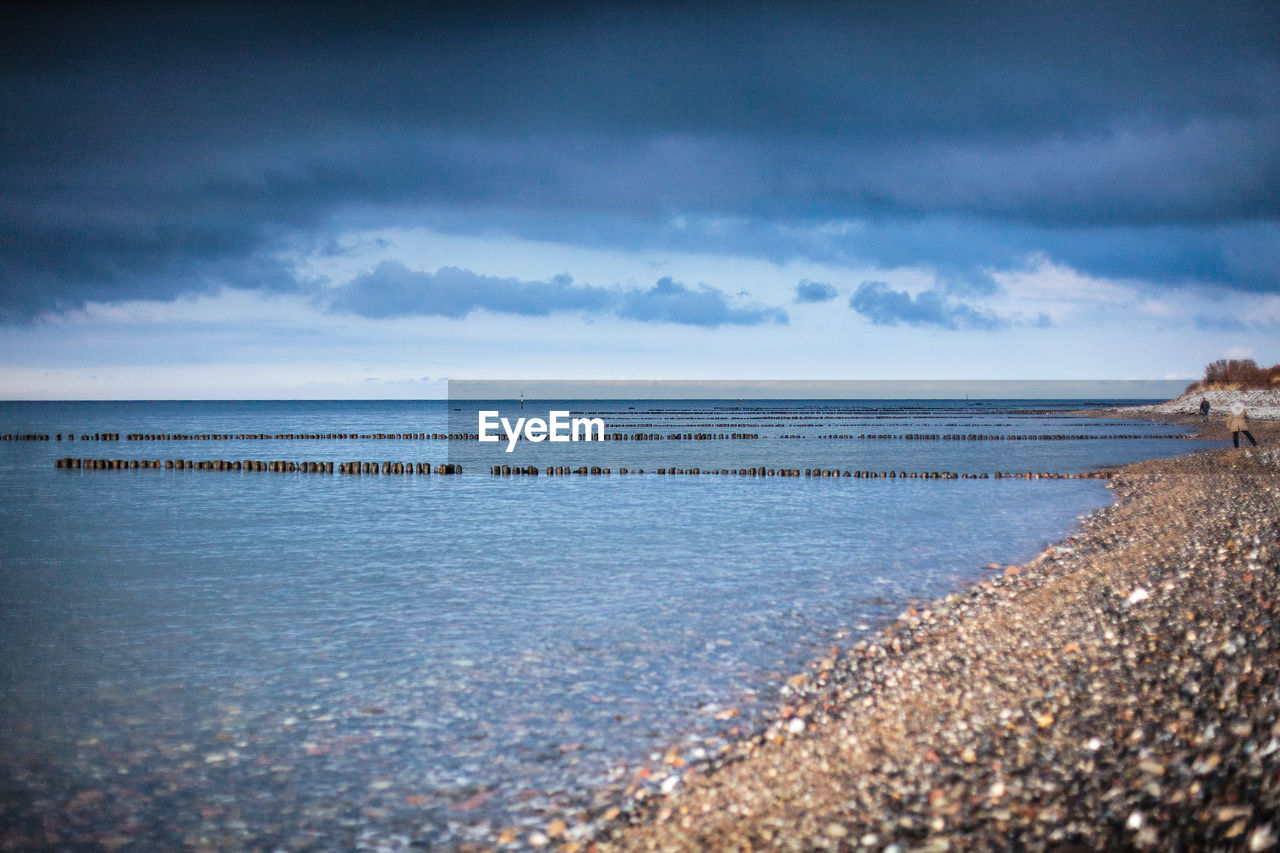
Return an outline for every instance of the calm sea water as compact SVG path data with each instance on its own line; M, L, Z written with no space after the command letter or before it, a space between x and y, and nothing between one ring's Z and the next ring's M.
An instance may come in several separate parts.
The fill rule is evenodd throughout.
M541 825L549 810L586 806L601 788L624 779L656 751L710 748L733 726L749 728L803 664L876 628L914 598L938 597L983 574L985 564L1026 560L1109 499L1102 481L771 479L728 477L493 478L477 463L457 477L361 477L198 471L66 471L53 468L57 457L446 462L477 447L437 440L335 440L0 443L0 839L39 839L53 847L91 846L356 849L418 844L448 846ZM530 412L561 407L598 414L626 433L745 432L763 437L739 441L610 443L574 448L585 465L748 467L1067 472L1194 450L1201 442L1167 438L1176 428L1068 415L1089 401L631 402L527 403ZM0 403L0 433L443 433L458 403L428 402L262 402ZM1097 439L958 442L826 436L919 434L1098 435Z

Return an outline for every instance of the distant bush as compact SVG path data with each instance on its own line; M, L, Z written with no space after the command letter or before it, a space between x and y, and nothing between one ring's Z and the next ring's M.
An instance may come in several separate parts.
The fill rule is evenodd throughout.
M1265 368L1259 367L1253 359L1219 359L1206 366L1203 379L1188 388L1228 385L1244 388L1269 388L1280 385L1280 364Z

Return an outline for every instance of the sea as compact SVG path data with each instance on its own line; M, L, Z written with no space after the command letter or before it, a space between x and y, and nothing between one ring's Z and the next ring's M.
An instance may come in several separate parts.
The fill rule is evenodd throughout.
M1071 474L1208 447L1182 427L1080 415L1078 410L1150 400L737 400L503 401L494 405L531 417L559 410L604 421L612 440L556 445L523 441L513 453L471 437L482 402L388 401L0 402L0 526L0 847L63 849L388 850L527 843L555 815L597 815L640 777L661 785L673 751L691 764L758 730L783 701L786 681L811 663L875 634L912 602L934 599L1035 555L1111 500L1105 479L1026 478L1025 473ZM60 459L153 460L156 468L61 468ZM378 463L378 474L337 474L352 461ZM555 451L588 473L555 475ZM333 462L335 473L303 472L300 462ZM280 471L247 470L249 460L285 463ZM387 463L407 463L412 474L381 473ZM503 463L540 474L493 474ZM185 462L240 462L217 471Z

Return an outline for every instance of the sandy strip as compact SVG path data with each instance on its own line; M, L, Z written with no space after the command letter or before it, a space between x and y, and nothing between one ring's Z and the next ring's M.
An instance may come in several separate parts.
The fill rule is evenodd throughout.
M679 755L668 755L660 793L634 793L594 842L538 837L533 841L568 850L1104 850L1274 850L1280 838L1280 550L1280 424L1256 430L1262 449L1213 451L1127 466L1113 480L1117 502L1090 517L1078 532L1032 561L919 610L909 610L883 635L814 665L807 679L795 679L790 701L767 732L735 745L712 765L686 766Z

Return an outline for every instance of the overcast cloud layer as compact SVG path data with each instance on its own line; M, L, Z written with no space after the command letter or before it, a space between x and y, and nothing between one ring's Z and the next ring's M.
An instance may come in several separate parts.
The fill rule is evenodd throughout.
M9 9L0 52L0 320L11 323L96 302L171 297L229 286L275 292L343 285L330 305L370 311L372 282L314 282L299 274L290 259L319 248L350 224L422 224L453 233L486 231L612 247L668 247L892 265L926 264L957 282L1021 263L1034 252L1089 274L1257 291L1280 290L1280 12L1274 3L1078 3L1047 9L1016 4L638 5L481 6L447 16L373 4L277 6L61 6L35 11ZM907 312L888 303L891 293L866 291L860 309L874 320L942 312L917 299ZM581 287L549 282L539 303L582 300L582 310L602 310ZM612 310L641 320L675 314L638 297ZM445 300L429 311L450 316L462 306L425 284L416 295ZM686 294L693 324L715 315ZM951 324L982 325L982 316L950 313Z

